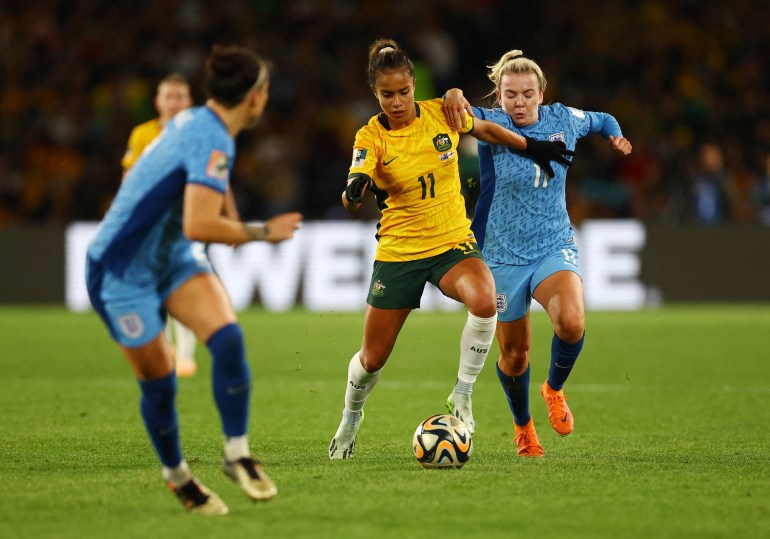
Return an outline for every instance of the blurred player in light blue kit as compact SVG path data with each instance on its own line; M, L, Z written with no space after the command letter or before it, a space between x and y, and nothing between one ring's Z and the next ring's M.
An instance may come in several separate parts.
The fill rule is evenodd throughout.
M129 171L87 252L87 281L90 300L133 369L141 390L141 414L150 438L162 464L162 476L187 510L205 514L227 514L228 508L219 497L200 483L192 474L182 455L175 401L177 387L173 353L164 335L166 312L190 328L211 351L214 400L219 411L225 437L223 471L254 500L271 499L278 490L249 450L247 431L251 382L243 335L223 285L215 275L199 241L238 245L252 241L280 242L292 238L303 217L297 213L280 214L260 226L247 224L222 214L235 152L234 136L258 123L268 99L269 76L266 64L253 52L244 48L215 46L206 63L205 86L209 98L205 106L184 110L175 116Z
M567 404L563 388L583 346L585 334L583 288L579 265L579 251L574 239L565 199L566 167L556 164L553 176L518 152L480 141L479 148L481 190L472 227L496 282L498 319L496 335L501 353L497 366L498 376L513 414L517 455L542 457L543 453L530 412L529 401L531 328L529 311L532 297L546 309L554 329L548 378L541 387L552 427L559 435L568 436L574 429L574 418ZM529 137L540 140L561 141L572 151L579 139L596 132L608 139L611 150L622 155L630 155L632 148L614 117L606 113L583 111L560 104L542 105L546 83L541 68L519 50L510 50L489 70L488 76L495 86L494 93L499 107L492 109L471 107L458 88L447 91L444 110L450 124L461 129L465 111Z
M121 162L124 172L124 176L150 143L159 136L166 124L179 112L193 105L189 83L183 75L176 73L172 73L161 80L157 87L154 103L158 116L137 126L131 131L126 151ZM197 369L195 358L196 339L194 333L178 321L171 319L167 325L166 334L170 342L174 343L177 376L193 376Z

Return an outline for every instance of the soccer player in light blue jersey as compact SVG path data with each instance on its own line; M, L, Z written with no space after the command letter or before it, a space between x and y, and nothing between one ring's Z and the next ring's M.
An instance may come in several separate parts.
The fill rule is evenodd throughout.
M243 335L223 285L215 275L199 241L238 245L252 241L281 242L292 238L303 217L298 213L281 214L266 221L264 225L250 225L222 214L235 152L234 137L243 130L253 127L261 117L269 95L269 76L266 64L252 51L237 47L215 46L206 63L205 86L209 97L205 105L180 112L152 142L126 176L87 253L87 283L90 300L135 373L141 392L141 416L162 466L162 477L189 511L217 516L229 512L225 503L196 479L182 455L175 401L177 387L173 352L164 334L166 312L190 328L211 351L214 400L219 411L224 433L223 471L254 500L271 499L278 490L248 449L247 430L251 381Z
M496 335L501 353L497 366L498 376L512 411L518 456L542 457L543 453L530 412L529 398L531 329L529 313L532 297L546 309L554 329L548 378L541 387L552 427L559 435L568 436L574 429L574 418L567 404L563 388L583 346L585 334L583 288L579 265L579 251L574 239L565 199L566 166L556 164L552 174L518 153L505 147L479 142L480 176L481 191L472 228L496 282L498 318ZM557 103L542 105L547 81L540 67L519 50L510 50L488 72L499 107L492 109L472 108L457 88L446 93L445 113L452 126L462 127L462 112L468 111L475 116L492 121L530 138L563 142L573 151L578 140L590 134L600 134L608 140L612 151L625 156L632 152L631 143L623 136L617 120L608 113L583 111Z

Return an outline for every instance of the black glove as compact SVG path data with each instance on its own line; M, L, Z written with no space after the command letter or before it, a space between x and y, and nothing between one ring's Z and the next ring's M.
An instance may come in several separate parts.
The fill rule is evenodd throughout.
M575 152L567 149L564 141L541 141L525 136L527 143L527 148L522 152L531 158L552 178L555 175L550 162L554 161L567 167L572 166L572 162L565 156L573 156Z
M346 197L349 202L358 204L361 203L364 187L368 186L368 178L364 176L357 176L354 180L347 185L345 192Z

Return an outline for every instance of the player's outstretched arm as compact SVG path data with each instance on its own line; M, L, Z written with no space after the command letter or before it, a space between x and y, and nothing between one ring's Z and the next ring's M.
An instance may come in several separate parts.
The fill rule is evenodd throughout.
M257 225L242 223L243 228L252 241L265 241L275 244L293 238L295 231L301 226L302 216L299 212L289 212L291 213L280 214L268 220L263 224Z
M472 134L477 138L496 145L504 145L516 150L520 150L538 164L550 177L554 177L554 172L551 163L552 161L568 167L573 163L566 157L574 155L573 151L567 149L563 141L542 141L519 135L493 122L476 118L474 122L474 127Z
M302 214L294 212L282 214L272 218L262 225L247 224L222 215L224 195L211 188L202 185L188 184L185 189L183 215L183 231L186 237L192 240L208 243L222 243L232 245L239 245L253 241L266 241L272 243L278 243L291 238L302 222Z
M445 93L442 108L446 120L450 127L458 131L464 131L466 128L466 113L471 116L475 116L471 106L465 97L461 89L457 88L452 88Z

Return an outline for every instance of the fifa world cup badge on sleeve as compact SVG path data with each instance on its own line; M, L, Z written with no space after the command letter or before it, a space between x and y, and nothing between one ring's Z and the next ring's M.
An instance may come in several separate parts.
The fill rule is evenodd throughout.
M360 148L356 148L353 152L353 157L351 165L351 168L358 168L364 165L366 159L367 153L367 149Z
M225 152L218 150L212 150L206 169L206 174L208 177L222 181L227 181L229 177L228 157Z

